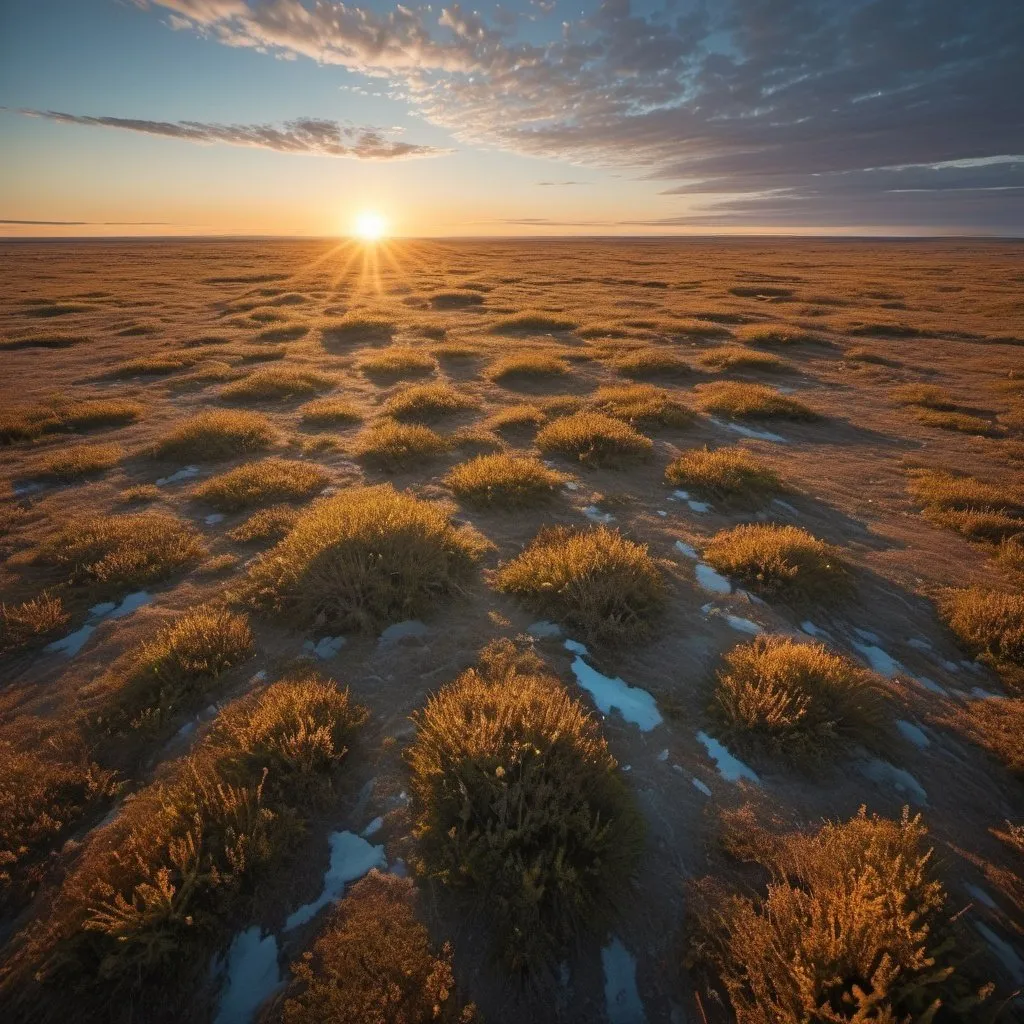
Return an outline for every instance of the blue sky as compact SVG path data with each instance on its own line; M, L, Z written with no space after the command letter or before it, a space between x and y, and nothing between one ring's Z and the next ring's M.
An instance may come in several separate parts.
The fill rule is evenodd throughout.
M1024 233L1024 5L995 0L659 0L650 3L517 0L478 8L344 4L321 0L2 0L0 14L0 123L5 159L0 167L0 234L236 233L331 234L346 231L361 209L379 209L396 233L414 235L772 231L887 233Z

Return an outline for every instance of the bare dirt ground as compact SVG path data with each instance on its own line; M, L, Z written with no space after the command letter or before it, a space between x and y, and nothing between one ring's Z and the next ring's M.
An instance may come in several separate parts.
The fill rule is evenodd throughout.
M653 695L665 721L645 732L612 710L603 729L647 820L646 852L613 933L635 959L638 991L648 1021L695 1021L729 1013L703 992L684 955L685 881L716 870L716 811L751 798L790 822L847 818L861 807L896 818L907 804L924 815L952 908L978 927L977 973L996 982L1000 1001L1018 988L1024 928L1016 854L990 831L1024 819L1019 778L948 724L949 709L1005 690L1003 681L960 649L933 604L944 588L976 585L1019 592L1020 580L993 562L994 550L926 520L907 490L912 469L960 472L1010 491L1024 485L1024 428L1019 381L1024 372L1024 249L1014 243L742 240L391 242L375 247L325 241L211 241L0 245L1 408L13 418L67 400L126 398L144 406L137 422L85 431L48 430L0 446L0 594L13 606L54 582L31 558L44 537L79 513L124 514L127 487L157 485L149 505L196 525L209 553L198 565L145 589L151 598L128 615L97 618L70 599L71 621L47 641L95 625L74 655L40 645L0 656L0 729L11 738L30 720L68 722L89 710L90 686L119 657L184 611L230 592L261 548L227 536L253 511L219 513L192 494L205 479L258 456L199 464L197 474L174 478L191 461L154 459L146 450L178 422L211 407L256 410L277 429L272 453L322 466L334 488L379 481L452 506L492 543L485 571L514 556L547 524L584 527L598 515L650 549L669 579L671 599L649 642L590 653L591 665ZM379 814L388 862L410 856L403 748L415 733L408 717L494 638L523 635L538 617L490 586L485 573L396 641L354 633L324 659L303 648L324 638L253 614L257 655L213 703L220 704L307 656L372 712L346 766L348 790L305 836L302 855L240 922L278 934L282 971L312 939L314 924L283 934L283 919L318 893L332 830L360 831ZM739 619L770 632L807 636L814 629L844 653L883 670L903 732L883 762L855 754L807 775L765 758L745 758L760 784L732 782L719 772L696 734L709 731L710 690L723 653L745 639ZM682 377L643 377L699 411L692 426L639 426L655 442L651 459L607 469L546 455L573 482L540 510L462 507L441 481L448 469L489 445L534 452L534 428L470 434L504 408L530 403L555 416L585 402L599 386L633 383L615 368L623 354L648 347L677 354L691 367ZM747 521L792 523L840 547L855 576L852 596L823 607L797 609L703 588L679 540L699 554L714 532ZM561 984L525 992L489 960L477 918L461 919L441 890L425 885L427 924L437 941L451 940L458 983L490 1022L619 1020L607 1006L599 936L581 943ZM458 442L449 452L390 473L356 457L357 439L387 401L416 383L448 381L476 405L430 425ZM741 444L768 462L792 490L783 499L743 513L673 496L664 468L683 449ZM324 395L352 402L363 421L328 427L303 423L298 408L317 395L229 401L219 393L237 377L282 365L336 376ZM821 414L812 421L730 420L700 411L700 386L720 379L770 384ZM0 923L10 953L114 804L108 800L68 826L32 894ZM922 383L940 388L984 426L958 430L927 424L892 396L896 387ZM122 445L112 465L66 483L38 473L41 460L84 442ZM132 791L188 749L210 716L142 758L107 756ZM555 352L569 367L562 376L493 380L486 371L498 358L525 351ZM428 355L428 372L398 380L359 369L360 361L392 345ZM714 369L701 362L708 353L735 345L779 356L785 367ZM535 639L537 650L580 697L564 635ZM779 322L812 334L790 343L743 342L744 329ZM385 317L386 328L336 334L332 326L355 311ZM190 1019L213 1019L216 982L198 985ZM518 323L508 318L528 312L549 319Z

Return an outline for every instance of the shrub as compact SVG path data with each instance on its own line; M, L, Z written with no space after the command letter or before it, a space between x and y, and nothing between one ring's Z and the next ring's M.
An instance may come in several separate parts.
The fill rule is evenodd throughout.
M932 410L945 411L952 411L957 409L957 404L947 392L937 386L920 384L909 384L894 389L890 394L894 401L903 405L915 405Z
M253 412L216 410L197 414L189 418L166 434L156 444L152 452L156 457L168 459L192 459L198 461L217 461L268 448L273 442L275 434L270 422L260 414Z
M62 481L72 481L82 477L102 472L113 467L124 457L125 452L122 446L118 443L73 445L62 447L44 456L36 462L30 470L30 475L42 478L51 478Z
M376 341L388 341L396 330L396 323L386 316L374 314L350 312L341 318L322 326L322 337L325 344L358 344Z
M1021 737L1024 733L1024 698L984 698L970 701L939 718L942 723L955 729L972 742L986 750L1004 764L1007 769L1017 775L1024 775L1024 746L1021 742Z
M699 404L707 411L735 418L780 418L794 420L814 420L818 415L804 403L780 393L773 388L764 385L731 381L716 381L698 387Z
M209 606L201 606L187 612L160 630L152 640L143 642L130 656L126 666L112 671L101 685L109 693L101 722L107 731L122 731L126 729L159 729L182 711L191 710L204 700L211 686L229 669L249 659L254 653L253 639L246 617Z
M336 905L309 953L291 966L294 978L277 1019L286 1024L407 1024L436 1021L440 1024L466 1024L476 1018L473 1004L460 1009L456 998L450 947L446 944L438 955L433 954L428 932L415 916L416 890L410 880L373 870L347 892L344 899Z
M695 419L695 414L682 402L663 389L644 384L603 387L594 392L590 404L594 410L605 415L631 423L683 427L691 425Z
M713 712L726 730L744 746L767 749L793 761L815 761L833 756L851 744L871 745L888 727L888 712L885 688L880 678L820 644L800 643L783 636L761 636L750 643L736 646L724 656L725 667L717 675Z
M442 481L462 499L475 504L515 507L537 504L548 500L567 477L548 468L534 458L507 454L485 454L454 467Z
M609 644L642 639L650 634L653 621L667 601L667 588L661 572L646 547L623 538L619 532L600 527L586 532L556 527L543 529L520 555L503 564L494 574L493 583L498 590L516 595L535 612L581 632L587 641Z
M338 398L320 398L309 402L300 407L299 413L303 423L315 426L323 426L344 425L357 422L363 418L356 407L349 401Z
M0 443L9 444L34 439L46 431L56 429L58 421L52 411L43 407L24 407L0 411Z
M581 412L555 420L543 428L536 436L536 444L543 452L560 454L598 465L618 466L648 457L653 449L651 440L627 424L600 413L592 412Z
M1024 498L1011 487L1000 487L966 476L959 476L942 471L916 470L911 473L909 488L912 498L923 507L924 516L935 524L952 529L972 539L997 541L1024 531Z
M955 1014L959 1000L953 997L955 945L947 939L950 911L924 845L928 835L919 817L910 818L906 811L898 822L861 812L846 822L826 823L816 831L773 836L751 823L747 815L737 814L725 842L732 853L767 869L769 884L751 895L747 886L730 888L706 878L695 888L698 956L716 970L736 1018L746 1024L802 1024L807 1021L927 1021L943 1003Z
M299 514L297 510L286 505L280 505L258 511L245 520L242 524L228 532L227 536L233 541L244 543L263 541L277 541L284 537L292 527Z
M496 431L503 430L515 430L521 428L535 428L544 423L547 417L543 410L533 405L525 404L520 404L500 409L485 420L483 426L487 429Z
M392 420L382 420L362 431L356 440L355 453L360 459L388 470L396 470L419 464L422 460L439 456L449 450L449 441L422 424L402 424Z
M283 400L330 390L338 383L335 377L321 372L280 366L260 369L221 389L220 396L228 401L267 400Z
M39 643L67 624L71 616L65 609L61 598L44 591L38 596L16 605L0 603L0 655L7 654Z
M492 326L491 331L497 333L545 333L570 331L578 327L578 322L568 317L536 311L524 311L502 318Z
M674 353L654 346L650 346L630 352L614 360L612 365L622 375L632 377L645 377L654 376L675 377L689 375L692 371L689 365Z
M367 375L385 378L397 378L422 376L433 372L437 365L433 357L424 352L407 347L393 346L361 358L355 366Z
M502 357L491 364L486 371L486 376L493 381L508 382L524 381L563 376L570 373L570 367L563 359L547 353L528 351Z
M718 533L712 538L704 552L704 559L719 572L734 577L758 593L800 603L831 600L849 588L849 576L838 549L816 538L802 528L769 524L745 524Z
M709 350L700 357L699 361L703 366L717 370L744 370L774 372L795 370L792 364L771 353L753 351L737 346L728 345Z
M752 508L761 504L768 498L787 489L776 472L746 449L737 447L711 450L705 447L684 452L669 464L665 472L665 480L669 485L693 490L704 496L739 507Z
M640 849L643 823L595 721L534 656L520 655L507 640L484 650L478 669L470 669L436 694L416 717L417 737L408 754L416 831L423 871L451 886L468 890L493 924L498 950L513 967L526 968L554 963L580 933L601 932L610 911L623 897Z
M383 406L384 413L398 419L432 419L479 407L479 402L469 396L463 394L446 382L411 386L402 390L390 398Z
M947 624L971 653L997 670L1010 685L1024 689L1024 595L1017 593L1003 593L976 587L948 592L939 601L940 611Z
M192 496L224 511L235 511L265 504L302 500L323 489L331 477L319 466L307 462L272 457L264 460L244 464L228 472L212 478L192 491Z
M474 425L468 425L457 428L448 438L450 445L462 452L470 454L489 454L505 451L507 447L506 443L498 434Z
M246 596L255 607L278 614L287 621L306 627L313 625L338 632L348 629L374 630L389 623L423 615L442 597L459 592L484 549L482 538L467 528L455 529L442 507L394 490L390 485L354 488L315 503L298 518L290 534L251 567Z
M40 562L61 568L72 585L82 584L104 593L117 594L125 588L159 582L206 555L199 532L169 513L147 511L121 515L87 514L75 518L42 542L36 556Z
M823 341L820 336L814 333L793 325L780 323L743 325L737 331L738 338L746 344L763 345L819 344Z

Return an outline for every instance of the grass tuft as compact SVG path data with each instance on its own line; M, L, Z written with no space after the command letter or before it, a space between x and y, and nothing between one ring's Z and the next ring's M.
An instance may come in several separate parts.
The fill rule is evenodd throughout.
M705 447L684 452L669 464L665 472L665 481L672 486L694 491L703 496L740 508L756 508L773 496L786 490L785 485L773 469L746 449L737 447L711 450Z
M577 321L568 317L533 311L524 311L502 318L491 327L492 333L540 333L563 332L574 330L579 325Z
M106 471L116 465L125 456L125 449L119 444L113 443L72 445L58 449L37 460L29 470L29 475L38 478L47 478L68 482Z
M536 406L528 404L521 404L502 408L487 418L483 424L485 429L496 431L506 430L511 431L522 429L539 427L546 421L547 417L544 411Z
M359 421L363 418L357 408L349 401L339 398L319 398L302 405L299 409L299 414L303 423L314 426L325 426L348 425Z
M654 377L679 377L691 375L692 371L689 365L682 359L670 351L653 346L649 346L630 352L615 359L612 365L622 375L635 378Z
M652 441L629 425L609 416L594 412L580 412L554 420L537 434L536 442L541 451L570 457L597 465L610 466L623 466L648 458L653 449Z
M770 346L779 345L810 344L819 344L823 341L820 336L814 333L793 325L777 323L765 324L742 325L737 331L737 337L745 344Z
M153 450L154 457L169 459L186 459L198 461L217 461L268 448L276 438L270 420L258 413L229 410L215 410L196 414L175 427L158 440Z
M320 467L308 462L271 457L263 460L244 464L228 472L212 478L192 491L192 497L205 502L222 511L236 511L262 505L302 500L322 490L331 477Z
M355 455L369 464L393 471L417 465L421 460L436 457L448 451L450 446L446 439L422 424L402 424L392 420L382 420L367 428L358 435L355 444Z
M472 504L487 506L520 507L539 504L548 500L567 479L565 475L549 469L535 458L508 454L485 454L456 466L448 473L443 482L461 499Z
M792 364L771 353L755 351L733 345L725 345L708 351L700 356L699 361L702 366L719 371L742 370L769 372L779 372L796 370Z
M286 505L279 505L258 511L246 519L242 524L228 532L228 538L239 543L252 543L256 542L279 541L291 530L299 514L298 510Z
M961 476L942 471L914 470L911 474L909 488L912 497L922 508L926 518L937 525L952 529L971 539L997 542L1024 532L1024 497L1011 488L992 485L968 476Z
M480 404L476 399L463 394L446 382L411 386L403 389L391 397L383 406L384 413L397 419L436 419L459 412L477 408Z
M404 378L422 376L432 373L437 367L436 360L428 353L408 347L393 346L363 357L357 361L356 368L371 377L388 378Z
M388 341L396 331L396 323L386 316L366 313L348 313L341 318L324 325L321 331L323 342L327 345L349 345L369 343L377 341Z
M261 368L222 388L219 393L221 398L230 401L248 401L285 400L331 390L338 382L334 376L316 371L282 367Z
M696 418L695 413L681 401L665 390L648 384L636 384L623 386L607 386L598 389L591 398L590 405L596 412L630 423L647 426L660 425L674 427L689 427Z
M16 605L0 603L0 656L35 646L46 640L70 621L70 615L65 609L61 598L44 591L36 597Z
M817 420L818 414L804 403L780 393L773 388L764 385L732 381L715 381L698 387L698 401L701 407L707 411L735 418L776 418L800 421Z
M976 587L948 592L939 600L939 609L946 623L969 652L998 671L1007 684L1019 689L1024 689L1024 596L1019 593L1003 593Z
M570 367L563 359L547 353L527 351L499 358L486 369L486 376L493 381L504 382L529 381L564 376L570 373Z

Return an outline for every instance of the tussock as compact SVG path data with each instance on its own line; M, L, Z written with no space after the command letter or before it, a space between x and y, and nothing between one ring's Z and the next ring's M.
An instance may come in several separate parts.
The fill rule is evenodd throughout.
M203 461L217 461L269 448L275 439L275 433L269 420L259 413L228 410L216 410L197 414L186 420L159 439L151 452L157 458Z
M472 504L510 508L540 504L550 499L556 491L568 478L564 475L549 469L535 458L506 454L489 454L480 456L453 468L442 481L461 499Z
M228 472L212 478L192 491L192 496L223 511L236 511L266 504L303 500L322 490L331 477L319 466L309 462L272 457L264 460L247 463Z
M541 451L565 456L602 466L622 466L649 457L653 448L652 441L627 424L603 414L594 412L580 412L554 420L537 433L536 442Z
M669 464L665 472L665 481L672 486L695 491L701 495L736 507L755 508L773 496L786 490L782 480L773 469L746 449L737 447L711 450L705 447L684 452Z

